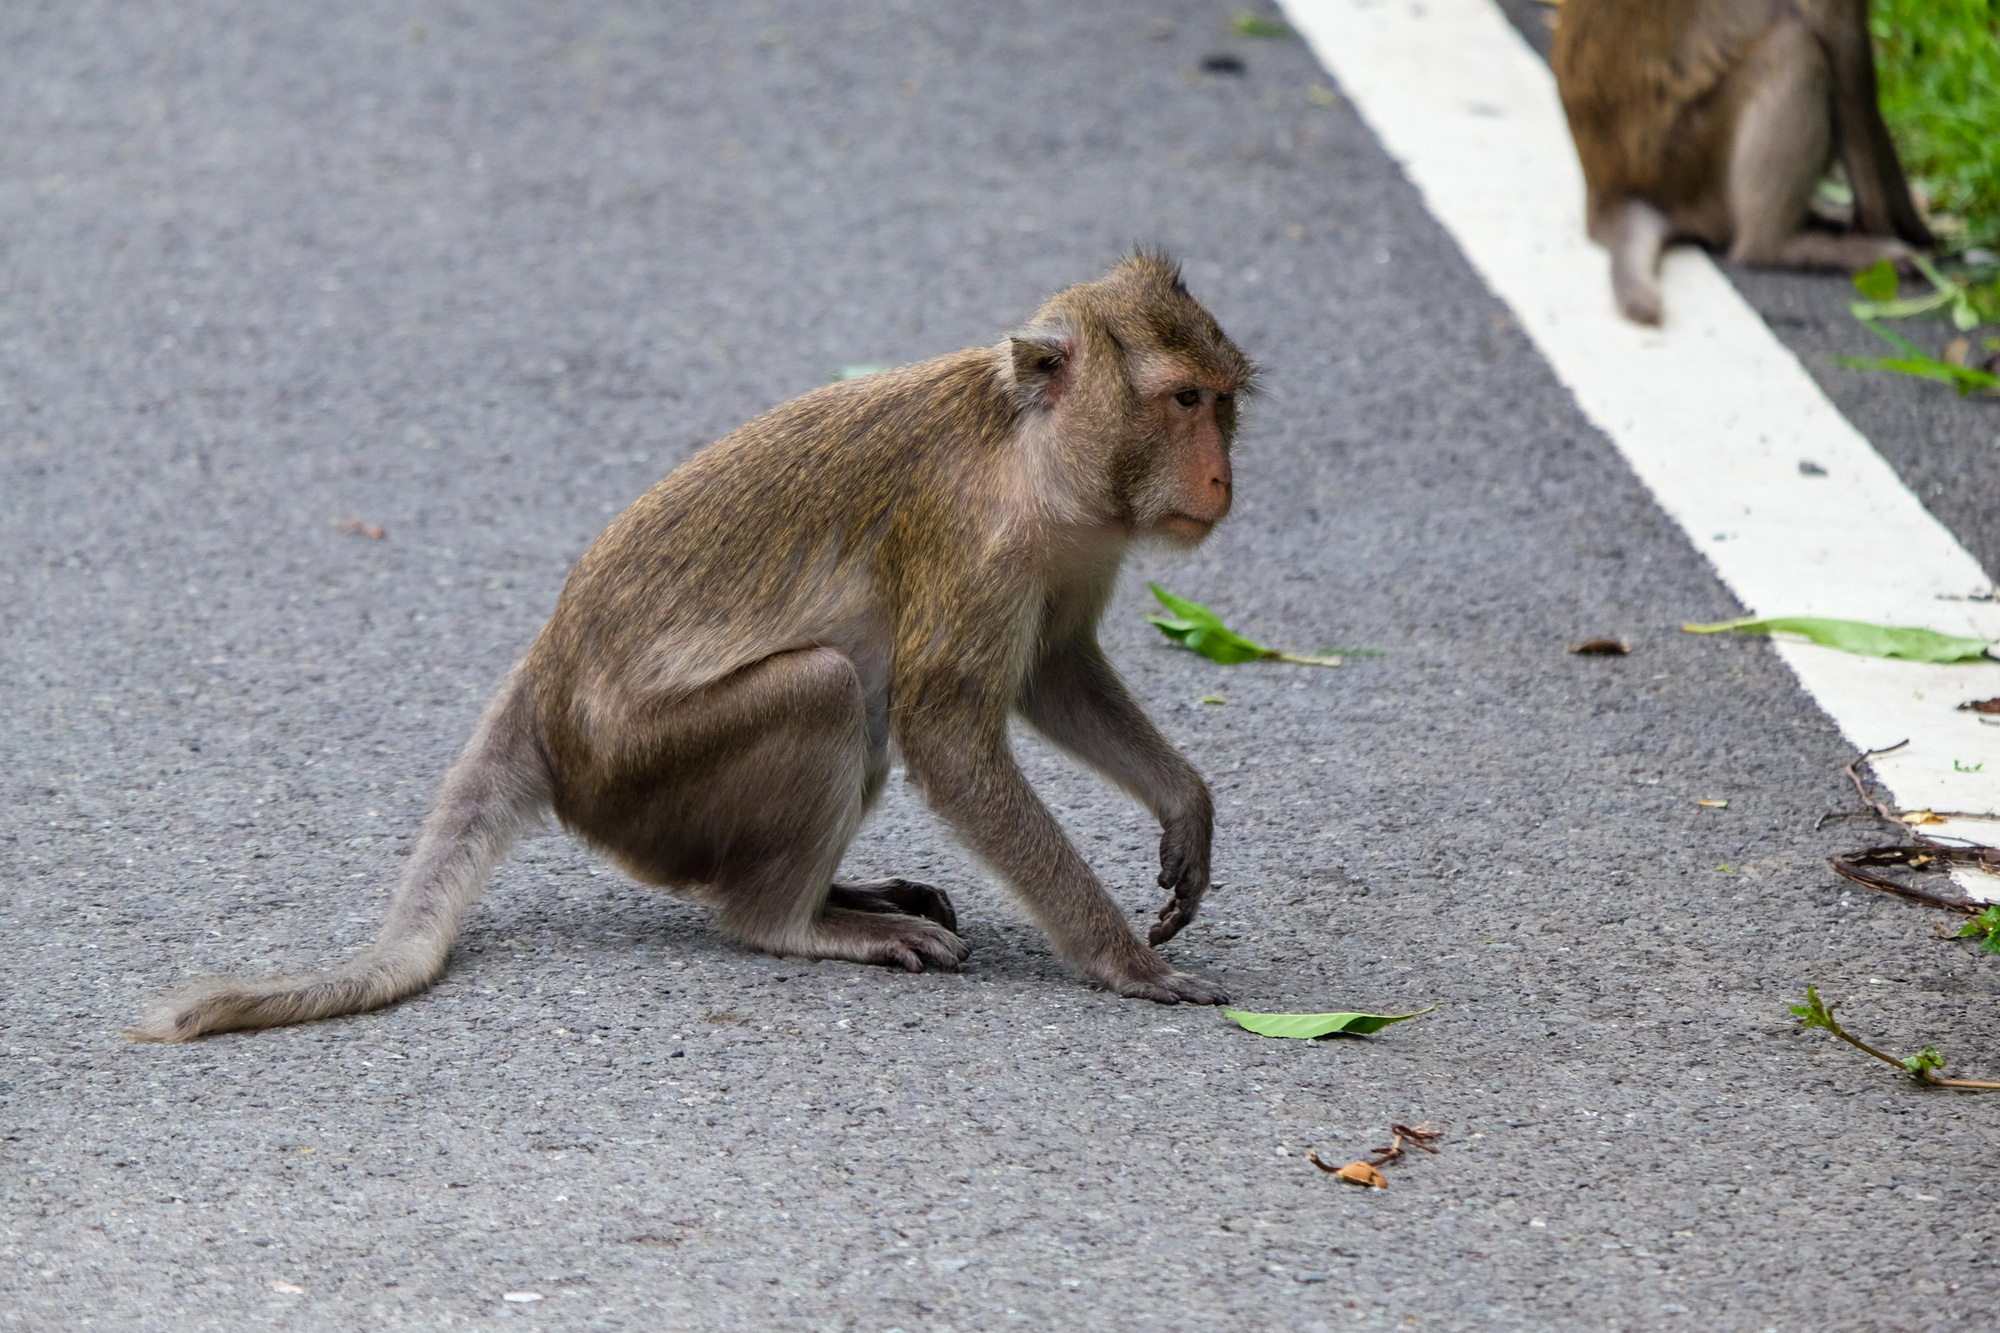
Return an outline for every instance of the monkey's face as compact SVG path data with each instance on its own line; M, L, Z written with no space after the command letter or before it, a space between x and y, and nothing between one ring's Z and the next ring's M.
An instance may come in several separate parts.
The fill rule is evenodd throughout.
M1146 376L1138 388L1143 427L1130 474L1135 483L1127 501L1135 529L1187 548L1201 542L1229 512L1233 501L1231 449L1235 425L1235 387L1229 380L1212 375L1197 375L1184 366L1171 366Z
M1008 346L1014 392L1023 408L1050 421L1088 512L1101 522L1113 522L1129 536L1157 537L1184 548L1200 542L1231 510L1233 481L1230 452L1235 431L1237 397L1254 389L1256 369L1187 290L1175 265L1157 253L1139 252L1118 265L1104 279L1060 292Z

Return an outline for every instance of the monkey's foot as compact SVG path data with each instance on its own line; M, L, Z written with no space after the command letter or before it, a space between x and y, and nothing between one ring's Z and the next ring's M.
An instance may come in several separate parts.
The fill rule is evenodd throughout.
M849 883L836 881L832 884L827 900L828 908L880 914L902 914L925 918L954 933L958 930L955 911L948 896L941 890L929 884L898 878Z
M818 920L812 941L801 952L809 956L893 966L916 972L930 968L953 971L972 951L956 934L931 920L893 910L886 912L829 907Z
M1149 999L1162 1004L1224 1005L1230 1002L1230 997L1219 985L1200 977L1171 970L1151 949L1143 949L1115 964L1092 969L1105 984L1121 996Z

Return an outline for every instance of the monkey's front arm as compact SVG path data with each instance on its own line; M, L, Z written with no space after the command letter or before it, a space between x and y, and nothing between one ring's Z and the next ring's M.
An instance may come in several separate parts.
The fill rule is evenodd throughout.
M1023 717L1050 740L1133 795L1162 823L1158 885L1172 892L1148 935L1153 946L1167 941L1194 920L1209 884L1214 802L1208 787L1193 766L1166 741L1133 699L1092 635L1080 635L1048 651L1024 683L1018 707Z
M1026 904L1063 958L1117 993L1165 1004L1226 1005L1229 996L1212 982L1175 971L1133 934L1122 913L1036 793L1006 745L1006 713L999 708L983 714L942 707L929 712L918 705L909 712L926 720L924 727L902 726L901 751L926 800ZM1175 821L1162 845L1173 844L1177 883L1181 876L1197 891L1208 883L1208 814ZM957 694L947 686L939 692L919 691L918 698Z

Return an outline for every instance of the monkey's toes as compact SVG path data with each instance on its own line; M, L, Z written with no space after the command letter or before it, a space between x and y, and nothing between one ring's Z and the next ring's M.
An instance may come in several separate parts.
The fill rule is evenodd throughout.
M928 970L955 971L971 950L956 936L932 926L921 932L909 931L879 941L876 957L872 960L913 972Z
M1158 976L1132 978L1116 983L1113 988L1123 997L1148 999L1160 1004L1222 1005L1231 1002L1228 994L1214 983L1190 974L1169 972Z
M953 972L971 953L970 946L950 931L933 926L920 933L914 933L904 937L901 943L921 960L920 966L910 970L921 970L926 966Z
M828 911L820 920L817 940L810 952L816 956L898 967L908 971L953 970L972 953L970 947L955 934L932 921L911 915L836 908Z

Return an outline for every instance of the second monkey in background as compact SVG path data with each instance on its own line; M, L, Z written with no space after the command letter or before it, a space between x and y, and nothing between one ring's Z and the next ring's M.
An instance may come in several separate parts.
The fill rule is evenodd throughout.
M1674 239L1700 242L1750 265L1860 270L1885 257L1900 263L1933 241L1914 204L1878 105L1866 0L1566 0L1549 55L1585 175L1588 234L1611 252L1613 292L1624 315L1643 324L1659 324L1663 314L1657 271L1662 247ZM1809 226L1812 195L1837 153L1853 191L1853 226L1843 235Z

